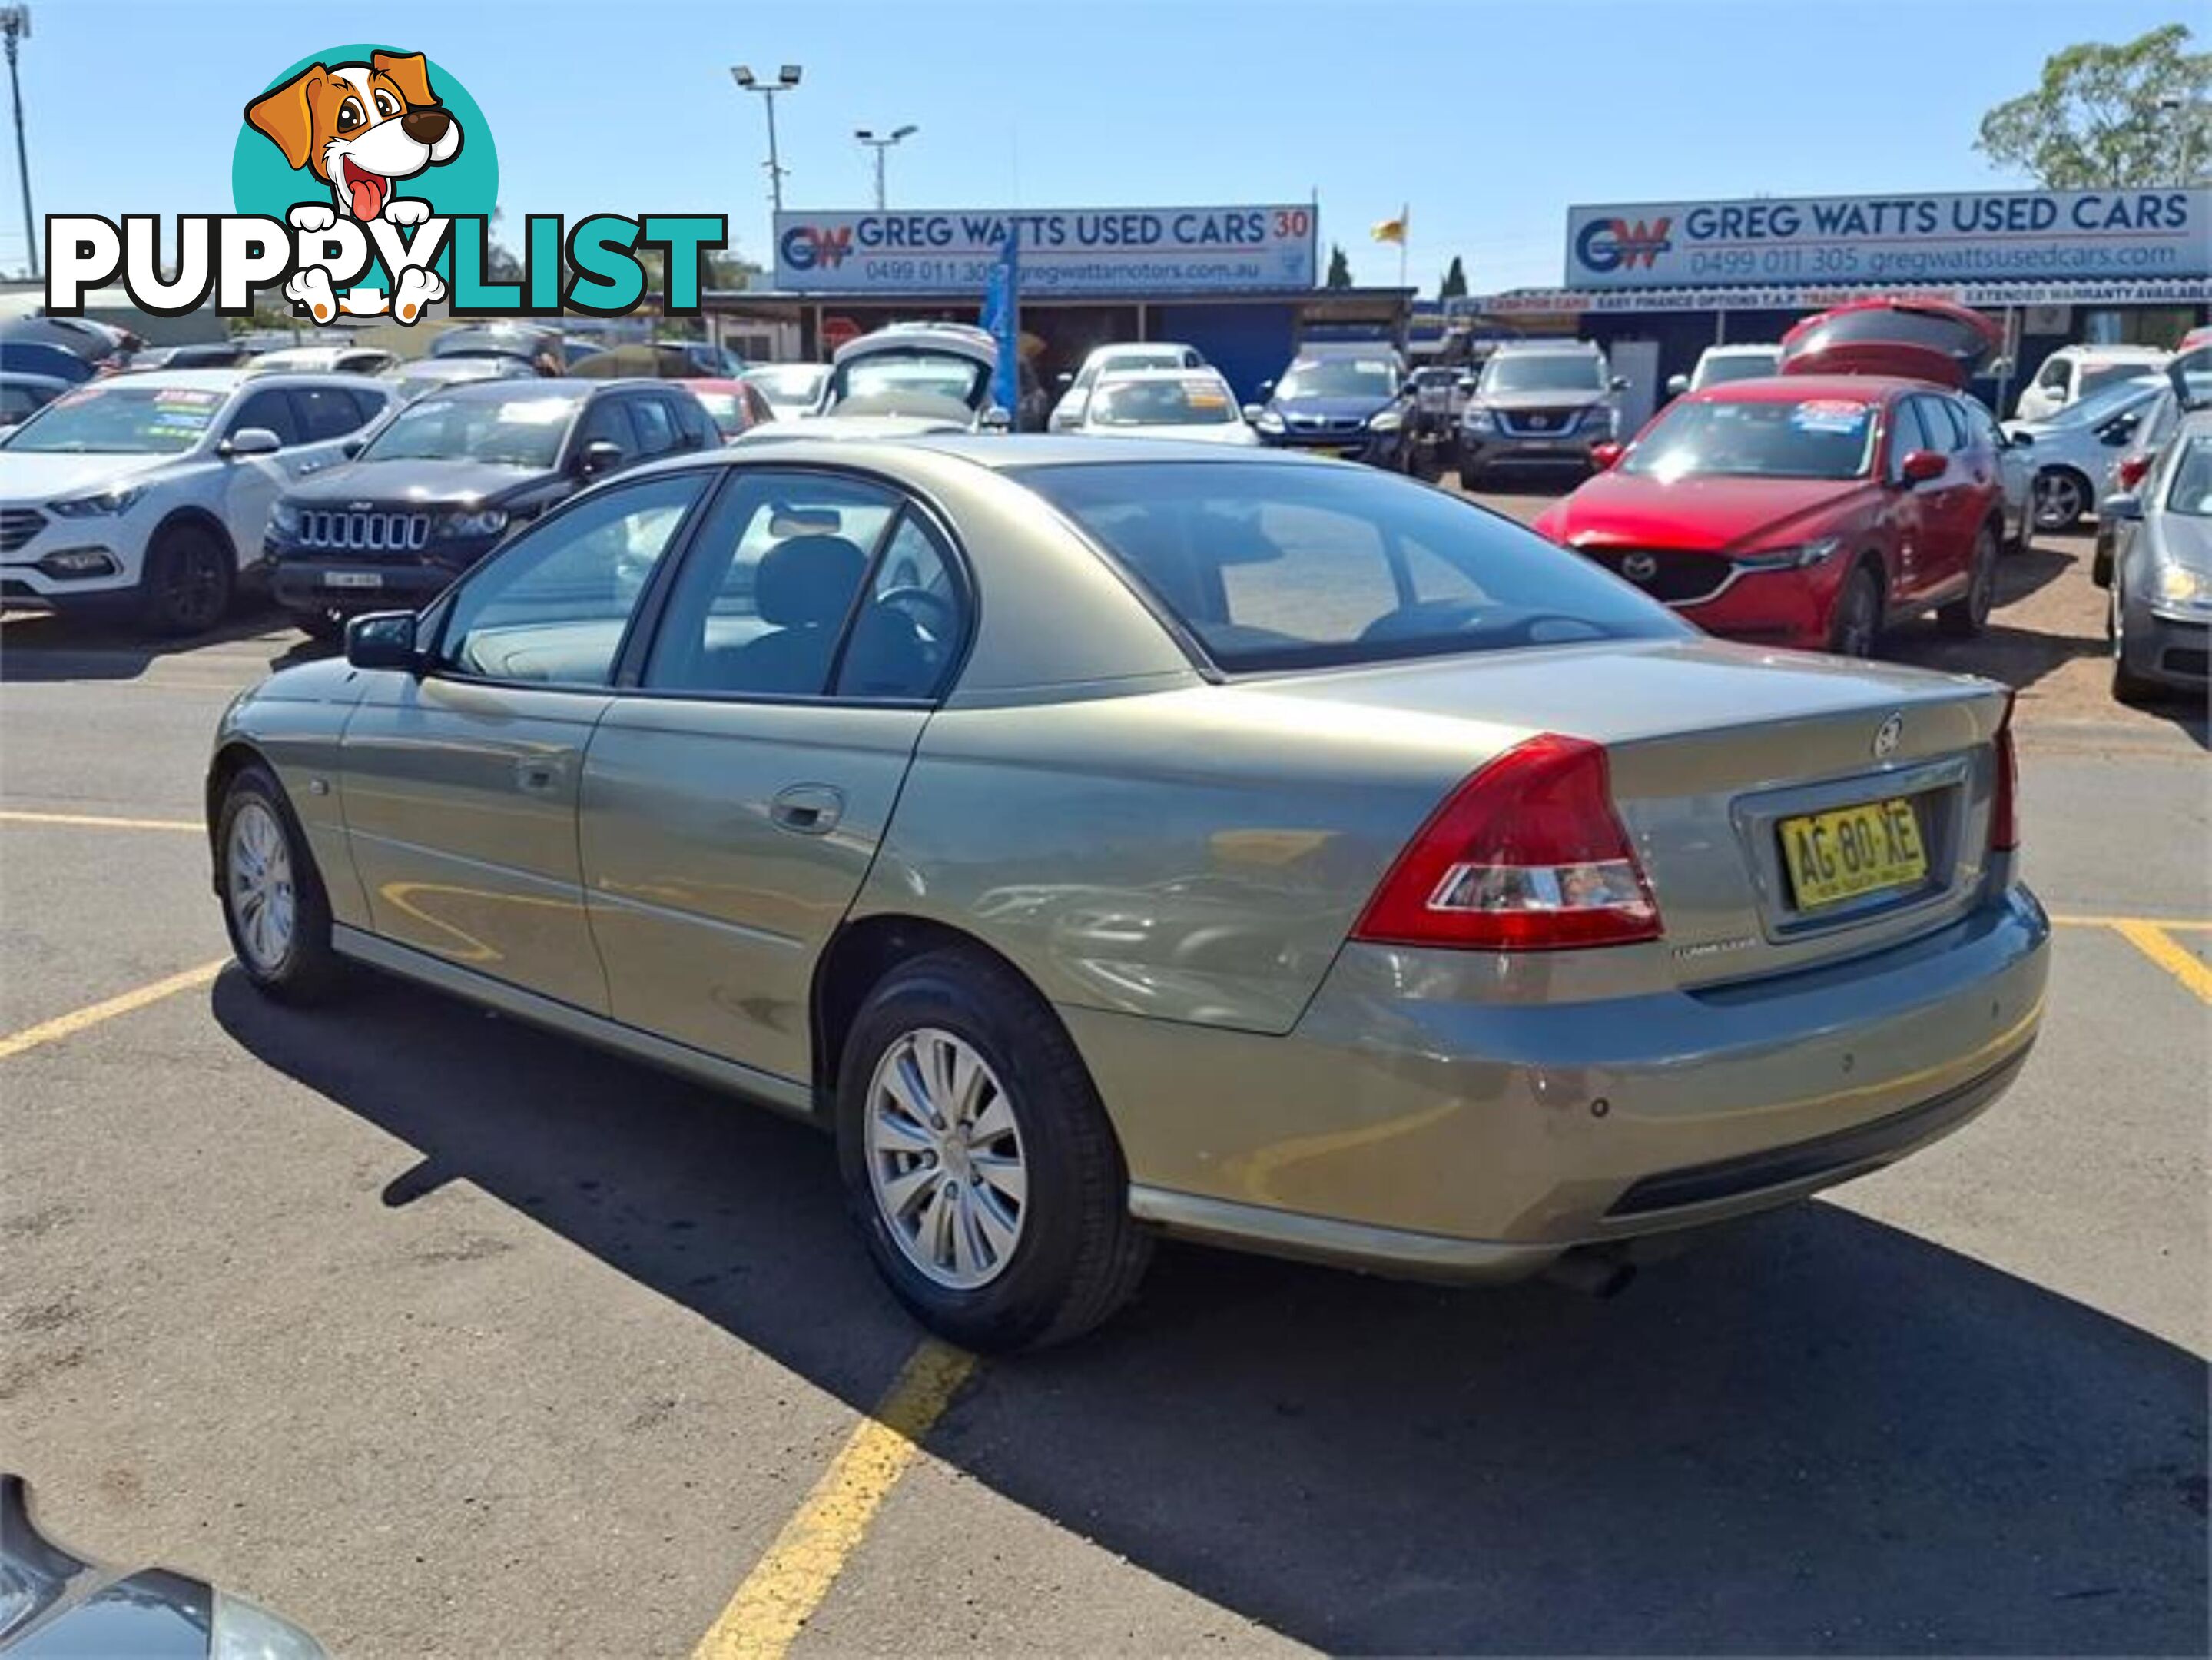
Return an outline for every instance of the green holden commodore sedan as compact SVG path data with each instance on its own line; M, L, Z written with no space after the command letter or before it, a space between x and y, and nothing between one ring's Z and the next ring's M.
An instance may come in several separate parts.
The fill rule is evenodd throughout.
M581 494L532 525L423 611L356 618L343 660L288 668L235 702L217 732L206 793L216 888L243 971L268 996L306 1002L364 963L709 1082L832 1129L854 1219L890 1287L924 1324L981 1349L1042 1345L1095 1326L1130 1295L1161 1232L1389 1274L1615 1280L1646 1239L1782 1203L1893 1160L1960 1126L2006 1089L2037 1034L2047 970L2048 922L2018 876L2008 695L1984 681L1716 642L1617 578L1449 493L1350 464L1164 441L950 437L739 448L644 468Z

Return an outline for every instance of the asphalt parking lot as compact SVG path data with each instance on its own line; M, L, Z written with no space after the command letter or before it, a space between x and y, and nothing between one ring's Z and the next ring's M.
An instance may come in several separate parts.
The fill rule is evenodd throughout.
M337 1011L283 1012L252 994L227 957L198 822L206 739L225 701L302 643L266 615L173 652L37 616L0 624L0 1444L61 1537L105 1556L199 1572L301 1620L343 1656L1004 1652L1811 1651L2202 1652L2207 1647L2208 1034L2212 1034L2212 781L2203 708L2119 709L2104 692L2100 607L2080 534L2013 560L1991 634L1962 644L1910 624L1892 654L2016 684L2029 878L2062 923L2044 1041L2011 1096L1952 1140L1809 1205L1717 1234L1604 1304L1550 1287L1443 1292L1182 1248L1163 1250L1137 1304L1093 1340L1040 1357L978 1365L916 1341L844 1225L828 1142L795 1125L419 990L368 979ZM1494 499L1529 517L1545 496Z

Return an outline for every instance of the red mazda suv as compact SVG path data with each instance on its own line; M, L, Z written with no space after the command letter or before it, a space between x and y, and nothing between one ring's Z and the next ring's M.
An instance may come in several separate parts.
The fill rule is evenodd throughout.
M1994 344L1994 329L1972 313L1930 302L1870 302L1809 318L1785 337L1782 374L1723 385L1676 399L1626 447L1599 447L1600 472L1534 521L1539 532L1615 572L1717 635L1868 656L1887 623L1933 607L1947 633L1975 635L1989 616L2002 532L2002 489L1991 423L1954 391Z

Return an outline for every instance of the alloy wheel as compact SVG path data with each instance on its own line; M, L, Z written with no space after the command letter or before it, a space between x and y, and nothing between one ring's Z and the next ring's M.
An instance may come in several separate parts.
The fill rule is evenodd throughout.
M2063 531L2076 523L2084 511L2083 493L2077 480L2069 472L2056 470L2037 474L2033 485L2033 515L2036 527L2045 531Z
M923 1028L905 1034L887 1048L876 1067L867 1093L866 1140L871 1189L882 1220L905 1259L933 1281L952 1290L977 1290L1006 1270L1020 1241L1026 1215L1028 1175L1013 1102L981 1054L966 1040L940 1028Z
M226 850L226 894L240 948L255 970L268 975L281 969L292 951L296 915L296 897L286 836L270 808L259 800L247 800L238 808L231 821Z
M166 612L180 629L196 632L213 626L222 617L225 599L220 550L195 538L175 550L162 573L163 606Z
M1837 654L1854 658L1867 658L1872 654L1880 599L1874 581L1863 569L1851 577L1838 604L1840 608L1835 626L1835 650Z

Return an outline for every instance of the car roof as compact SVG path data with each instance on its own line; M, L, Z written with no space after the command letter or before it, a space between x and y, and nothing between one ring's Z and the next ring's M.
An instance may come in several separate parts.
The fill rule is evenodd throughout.
M249 380L267 382L281 377L249 375L241 367L189 369L159 368L114 377L116 384L134 387L168 388L228 392ZM323 377L350 380L354 377Z
M2164 349L2141 344L2078 343L2060 347L2051 355L2087 357L2162 359L2171 355Z
M990 337L972 325L958 324L890 324L847 343L834 353L833 365L842 365L850 360L883 351L926 349L963 356L974 361L995 365L998 349Z
M580 377L534 377L468 380L449 386L441 395L459 398L512 399L520 396L585 398L595 392L655 387L670 387L682 383L645 377L622 377L602 380Z
M1086 356L1087 362L1117 354L1133 354L1162 355L1188 352L1194 350L1181 342L1149 341L1146 342L1110 342L1092 348Z
M1944 394L1950 390L1931 382L1901 377L1871 375L1806 375L1767 376L1729 382L1686 395L1689 400L1702 402L1798 402L1820 399L1869 403L1910 392Z
M1778 356L1782 348L1778 342L1714 344L1704 349L1700 356L1707 357L1744 356Z
M1549 354L1574 355L1601 355L1601 347L1595 341L1563 340L1528 340L1499 342L1494 349L1492 356Z

